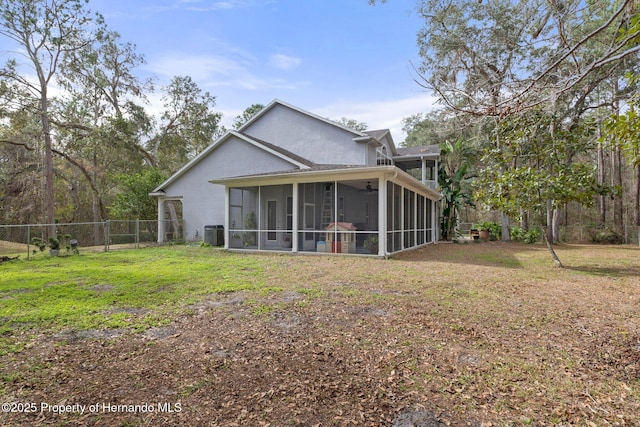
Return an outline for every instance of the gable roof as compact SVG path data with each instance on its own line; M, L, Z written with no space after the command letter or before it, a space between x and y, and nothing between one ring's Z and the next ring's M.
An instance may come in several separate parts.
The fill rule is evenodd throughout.
M242 133L243 136L254 141L259 144L274 151L279 153L288 158L296 161L309 167L315 166L315 163L279 146L270 143L260 139L247 134Z
M246 135L234 130L230 130L200 153L152 191L151 195L163 192L165 188L177 180L214 150L221 145L234 136L262 150L291 163L301 169L310 169L314 164L312 162L274 145L250 136Z
M387 147L390 151L392 156L397 155L397 149L393 140L391 133L389 129L381 129L379 130L366 131L366 134L373 138L379 145Z
M341 124L320 116L316 114L287 103L278 99L274 99L271 103L257 113L237 130L242 133L247 128L257 121L270 110L279 105L308 116L330 125L347 131L353 134L355 139L370 136L365 132L360 132Z
M397 157L436 157L440 155L441 150L439 144L432 144L434 145L420 146L406 147L402 147L397 149Z

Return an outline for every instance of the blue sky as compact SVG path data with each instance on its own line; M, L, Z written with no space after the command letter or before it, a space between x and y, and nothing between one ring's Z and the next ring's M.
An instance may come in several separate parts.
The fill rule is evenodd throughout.
M434 109L434 98L413 81L414 75L411 64L420 65L415 36L422 22L415 12L415 0L394 0L371 7L365 0L90 0L89 8L103 14L109 28L120 33L123 41L134 43L139 53L144 55L147 62L138 72L157 75L159 87L176 75L190 75L200 87L218 98L216 110L224 114L223 123L229 128L235 117L253 103L267 104L276 98L331 119L346 117L366 122L370 129L391 128L396 144L404 140L401 118Z

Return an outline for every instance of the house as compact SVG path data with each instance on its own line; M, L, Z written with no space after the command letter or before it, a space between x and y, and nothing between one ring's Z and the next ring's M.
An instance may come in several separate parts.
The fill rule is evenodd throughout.
M368 254L372 247L380 257L436 241L438 237L437 204L441 197L437 190L437 173L440 149L436 146L396 148L389 130L359 132L281 101L274 100L240 128L226 133L149 194L157 199L159 224L158 242L162 242L183 224L183 239L195 241L203 239L206 226L214 226L224 234L224 248L300 252L327 252L327 233L334 233L329 242L349 242L349 251Z

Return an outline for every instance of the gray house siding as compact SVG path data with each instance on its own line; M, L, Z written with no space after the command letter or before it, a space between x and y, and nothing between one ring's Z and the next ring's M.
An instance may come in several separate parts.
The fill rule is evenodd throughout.
M367 157L367 144L354 142L353 138L359 136L350 131L289 108L279 104L274 106L257 120L248 124L241 132L262 140L268 141L302 157L319 164L337 164L364 165Z
M377 149L376 145L372 144L366 144L366 164L369 166L375 166L377 163Z
M202 239L204 235L204 225L224 225L225 215L225 186L211 184L208 180L225 177L273 172L294 169L298 169L293 164L266 152L234 136L231 136L220 144L210 153L190 168L189 171L167 186L164 190L167 198L176 197L181 197L183 206L184 234L185 240L193 241Z

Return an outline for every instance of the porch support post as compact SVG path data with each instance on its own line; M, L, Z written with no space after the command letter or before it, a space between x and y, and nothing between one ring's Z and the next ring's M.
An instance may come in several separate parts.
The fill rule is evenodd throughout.
M435 185L434 189L438 188L439 176L438 178L439 170L439 161L440 160L436 159L433 161L435 162L434 169L434 179Z
M158 231L157 242L162 244L164 240L165 230L165 206L163 197L158 197L157 203L158 207Z
M413 214L414 218L413 229L414 237L413 241L414 243L414 247L418 246L418 193L414 191L414 210Z
M426 160L423 156L421 159L422 171L422 175L421 177L423 186L424 185L426 185L427 177L427 173Z
M400 246L401 250L406 248L405 243L405 232L407 224L405 224L405 188L402 186L400 186L400 221L401 227L400 240L401 244Z
M299 183L293 183L292 206L292 252L297 254L298 250L298 239L299 217L299 211L298 207L299 203Z
M437 213L436 206L437 202L433 200L429 199L431 200L431 209L432 213L431 218L432 222L431 226L432 232L432 237L431 239L432 243L436 243L437 239L437 229L436 231L437 218L436 211Z
M225 185L225 200L224 207L225 205L224 216L224 249L229 249L230 235L231 237L230 228L230 187L227 185Z
M386 180L384 176L379 178L378 183L378 242L379 240L378 249L378 256L382 257L386 256L387 242L387 185Z
M262 205L261 190L262 186L258 186L258 204L257 209L258 207L257 230L257 249L261 251L262 231Z

